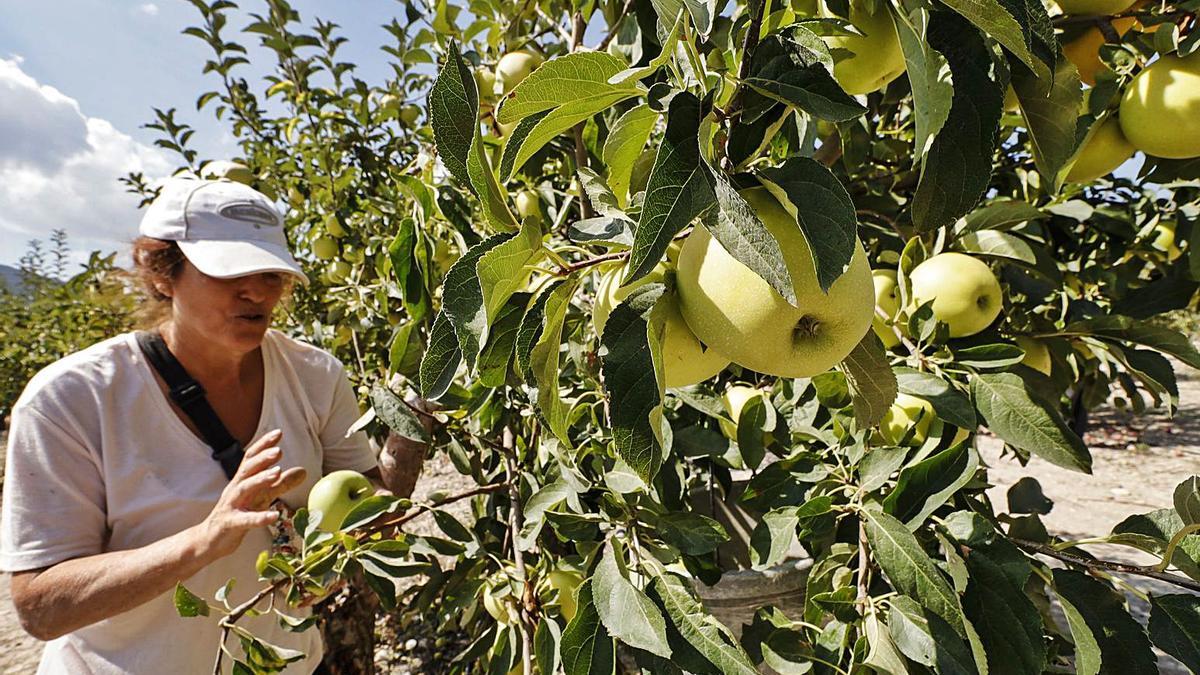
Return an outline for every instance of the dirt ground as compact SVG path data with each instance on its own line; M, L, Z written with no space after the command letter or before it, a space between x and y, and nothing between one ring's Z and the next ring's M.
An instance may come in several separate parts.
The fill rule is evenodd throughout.
M1035 458L1024 468L1012 458L1001 456L1001 443L993 438L980 438L980 450L994 486L989 492L999 508L1006 508L1006 489L1025 475L1036 477L1055 506L1043 520L1052 532L1074 538L1104 534L1128 515L1171 506L1174 487L1184 478L1200 472L1200 375L1176 363L1180 392L1180 409L1173 419L1158 411L1137 418L1109 408L1098 412L1092 419L1087 439L1094 456L1094 476L1088 477L1060 469ZM25 634L17 621L11 605L8 575L0 575L0 675L34 673L42 644ZM408 643L384 646L376 657L380 673L423 673L422 658L430 653L412 639ZM456 491L462 480L443 456L427 465L415 498L437 490ZM1138 564L1151 562L1150 557L1124 547L1093 546L1088 549L1100 558ZM1182 592L1173 586L1141 577L1127 576L1128 583L1146 592ZM1160 654L1160 670L1165 673L1187 673L1186 669L1172 658ZM1147 607L1133 595L1130 604L1144 622Z

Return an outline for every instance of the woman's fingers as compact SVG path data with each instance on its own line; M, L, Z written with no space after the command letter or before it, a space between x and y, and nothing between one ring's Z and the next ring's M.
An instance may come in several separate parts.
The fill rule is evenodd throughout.
M306 476L306 470L299 467L293 467L283 472L280 467L274 466L246 478L239 483L237 489L236 503L240 508L259 509L266 508L272 501L301 484Z

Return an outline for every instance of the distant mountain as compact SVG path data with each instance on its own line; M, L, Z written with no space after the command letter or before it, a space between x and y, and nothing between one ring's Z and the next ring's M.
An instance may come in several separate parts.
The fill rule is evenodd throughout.
M22 287L21 280L22 275L19 269L11 266L0 264L0 286L5 288L14 293L20 293Z

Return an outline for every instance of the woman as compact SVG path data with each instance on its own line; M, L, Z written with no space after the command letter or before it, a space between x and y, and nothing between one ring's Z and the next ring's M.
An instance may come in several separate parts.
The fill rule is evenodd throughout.
M237 581L227 596L233 606L257 592L256 557L273 544L269 526L280 518L273 501L298 509L321 474L351 468L378 479L376 460L363 433L346 434L360 413L342 365L329 354L268 329L273 311L294 278L307 281L288 250L280 216L265 196L237 182L171 179L147 211L134 246L134 266L150 296L149 302L166 310L157 331L188 374L200 384L220 421L246 452L230 479L191 419L170 399L165 381L148 362L133 333L111 338L50 365L31 380L13 410L3 489L0 565L12 574L12 598L23 626L32 636L48 641L38 673L211 673L219 640L218 610L209 617L180 618L172 594L179 583L216 605L213 594L231 578ZM322 652L318 631L287 632L264 601L264 614L238 622L269 643L307 653L285 673L311 673ZM299 616L308 610L289 609L279 597L272 607ZM236 635L226 646L241 655Z

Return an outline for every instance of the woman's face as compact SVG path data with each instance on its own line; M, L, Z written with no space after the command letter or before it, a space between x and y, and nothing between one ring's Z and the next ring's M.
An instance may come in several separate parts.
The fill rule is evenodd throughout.
M285 274L268 272L227 279L221 279L205 275L185 260L183 269L171 286L173 312L172 321L177 325L237 352L247 353L259 347L270 324L272 313L286 287Z

